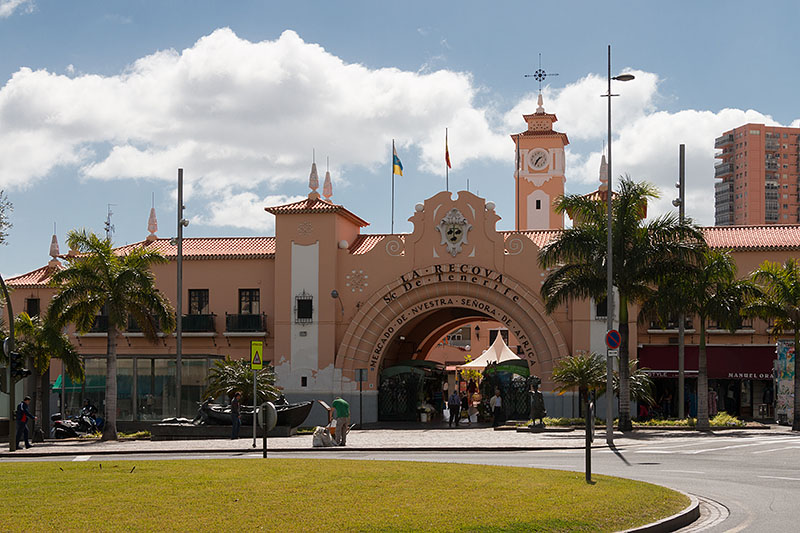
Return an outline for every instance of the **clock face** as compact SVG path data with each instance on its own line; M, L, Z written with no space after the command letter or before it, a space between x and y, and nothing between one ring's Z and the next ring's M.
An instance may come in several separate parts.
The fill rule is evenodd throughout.
M547 151L543 149L539 148L531 151L528 156L528 161L529 167L535 170L541 170L547 167L549 163L549 155Z

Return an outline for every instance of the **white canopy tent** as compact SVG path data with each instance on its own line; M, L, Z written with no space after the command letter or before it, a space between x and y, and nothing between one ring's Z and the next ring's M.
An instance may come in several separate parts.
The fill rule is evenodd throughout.
M523 360L507 347L503 339L502 335L498 334L492 345L477 358L470 362L456 367L459 369L471 369L480 370L485 368L491 363L499 363L511 360Z

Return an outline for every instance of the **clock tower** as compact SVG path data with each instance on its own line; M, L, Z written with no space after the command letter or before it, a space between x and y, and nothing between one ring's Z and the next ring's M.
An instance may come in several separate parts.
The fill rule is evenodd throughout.
M539 94L537 111L533 114L523 116L527 124L527 131L511 135L517 151L517 168L515 172L516 189L516 217L515 224L517 230L552 229L563 229L563 216L555 212L554 203L556 198L564 194L565 172L565 159L564 148L569 142L566 134L554 131L552 126L557 120L556 115L546 113L543 107L542 95Z

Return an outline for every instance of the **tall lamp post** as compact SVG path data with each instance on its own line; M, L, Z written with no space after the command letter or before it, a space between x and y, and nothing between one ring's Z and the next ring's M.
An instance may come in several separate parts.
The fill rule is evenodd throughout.
M183 168L178 168L177 213L177 236L176 240L177 248L177 271L176 326L176 417L181 417L182 377L182 264L182 254L183 228L189 225L189 221L183 218L183 212L185 208L183 204Z
M607 163L608 167L607 186L607 308L607 331L613 330L614 314L613 281L612 218L612 149L611 104L611 97L619 95L611 94L611 81L629 81L634 79L633 75L627 74L611 77L611 47L609 43L608 48L607 94L601 96L607 98L608 111L607 115L608 137ZM613 362L607 350L607 385L606 440L608 444L613 443L613 408L614 404L613 383Z
M684 399L685 389L685 314L682 310L678 315L678 392L677 396L678 408L678 418L683 419L685 415ZM675 187L679 189L679 197L673 200L673 205L679 208L679 221L682 226L685 218L685 144L679 144L679 180ZM670 413L665 413L668 418Z

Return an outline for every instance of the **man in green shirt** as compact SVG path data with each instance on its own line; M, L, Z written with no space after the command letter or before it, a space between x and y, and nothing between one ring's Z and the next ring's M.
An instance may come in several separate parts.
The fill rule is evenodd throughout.
M339 396L338 395L332 403L332 408L336 421L335 442L340 446L345 446L346 442L346 436L349 429L350 419L350 410L348 402Z

